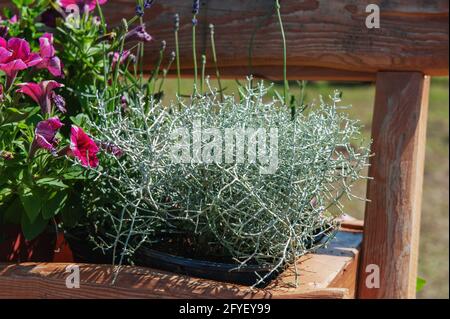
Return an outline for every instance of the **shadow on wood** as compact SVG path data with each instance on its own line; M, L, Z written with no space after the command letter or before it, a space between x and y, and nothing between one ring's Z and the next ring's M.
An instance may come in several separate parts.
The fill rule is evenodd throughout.
M295 277L294 266L290 267L264 289L252 289L248 287L179 275L147 268L125 266L121 268L116 281L113 286L114 270L113 266L101 265L77 264L80 271L80 288L70 290L66 286L66 278L72 273L65 268L72 264L62 263L48 263L4 264L0 265L0 298L247 298L350 298L354 296L356 280L356 268L362 236L362 232L350 232L340 231L327 248L319 249L316 254L311 254L301 257L297 263L299 271L299 285L295 287Z

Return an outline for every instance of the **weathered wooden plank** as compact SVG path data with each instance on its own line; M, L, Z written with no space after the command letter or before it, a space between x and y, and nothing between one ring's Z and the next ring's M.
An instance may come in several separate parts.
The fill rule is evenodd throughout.
M70 263L32 263L15 265L7 264L0 264L0 298L341 298L354 298L354 278L356 278L356 266L358 250L362 237L361 233L355 233L339 232L328 248L321 249L315 254L311 254L302 258L297 265L300 272L300 285L294 286L293 268L289 269L277 280L278 284L270 286L264 289L252 289L248 287L177 275L171 273L140 267L123 267L114 285L112 287L113 270L112 266L79 264L80 274L80 288L68 289L65 284L66 279L69 274L65 269Z
M448 0L400 0L392 1L370 0L344 1L314 0L294 1L282 1L282 11L288 44L288 63L290 67L288 74L292 79L305 76L301 69L294 69L294 67L308 67L305 72L318 67L357 73L364 72L373 73L380 70L419 71L433 75L448 75ZM263 67L270 67L269 77L282 78L282 45L279 27L274 10L274 0L231 1L209 0L203 1L197 35L199 52L206 52L207 56L211 57L208 25L212 22L216 27L216 43L220 64L225 73L232 70L232 76L239 70L244 76L250 72L264 76L267 71ZM192 68L191 35L191 2L178 0L157 1L145 18L149 30L158 41L165 39L168 43L168 50L173 50L172 17L174 13L180 13L181 19L180 36L182 64L184 68ZM105 6L108 15L116 22L125 14L131 15L134 9L133 0L119 0L117 6ZM368 4L378 4L380 8L381 29L368 29L365 24L367 14L365 10ZM159 46L156 42L147 47L148 64L156 57ZM254 70L246 68L253 35L253 64ZM343 76L336 73L338 79Z
M287 0L282 2L282 11L288 45L288 78L299 79L374 80L376 71L419 71L431 75L447 75L449 47L448 0L351 0ZM213 23L216 29L216 43L220 66L224 76L244 76L250 73L275 79L282 77L282 46L278 22L274 10L274 0L203 0L199 20L197 39L198 43L198 58L203 51L211 58L208 24ZM161 40L167 40L167 52L174 50L173 15L178 12L181 17L180 31L181 59L184 74L192 73L191 24L191 1L181 0L157 0L153 7L146 12L145 19L148 30L156 40L146 47L146 66L148 70L157 58ZM103 6L111 26L118 24L123 17L134 16L135 0L114 0ZM380 29L368 29L365 25L367 4L377 4L380 8ZM252 69L248 68L250 46L253 52ZM8 4L9 0L0 0L2 6ZM207 65L213 66L209 58Z
M270 290L279 292L285 290L291 290L295 285L296 280L298 279L298 289L320 289L333 287L338 288L345 288L349 290L349 297L354 298L356 279L356 271L360 247L362 236L361 232L345 232L338 233L336 237L332 240L326 248L318 249L315 253L304 256L300 258L296 265L299 273L298 278L296 278L295 271L295 266L290 267L267 287Z
M371 73L381 70L395 70L422 71L427 74L437 75L448 74L448 0L437 0L424 2L419 0L397 1L363 0L351 1L306 0L308 1L283 1L282 10L288 44L288 63L290 67L288 75L293 78L301 77L305 73L310 77L314 71L310 68L326 68L336 70L334 73L322 72L330 76L336 73L337 78L342 77L337 70L360 73L365 72ZM282 47L279 27L273 8L274 0L242 1L234 0L230 1L210 0L203 3L197 37L199 51L211 56L209 48L208 25L212 22L216 27L216 44L221 67L235 75L238 70L244 75L250 72L262 76L266 74L272 78L280 78L282 73ZM181 58L184 68L192 68L190 13L190 1L170 0L157 2L145 19L151 32L157 41L164 40L168 41L168 49L173 50L172 33L172 15L178 11L181 16L180 41L182 47ZM366 14L365 9L367 5L372 3L379 4L381 11L381 28L368 30L365 25ZM132 0L120 0L123 4L116 7L106 6L108 14L114 21L118 21L124 12L133 12ZM157 43L146 47L150 65L159 47ZM246 68L253 34L253 70ZM293 67L310 67L302 71Z
M363 298L415 298L422 187L424 164L429 85L429 78L420 73L383 72L378 74L376 85L376 95L372 130L373 142L372 149L375 155L372 159L369 174L374 179L369 181L367 197L371 200L367 205L364 224L365 230L359 280L358 297ZM367 265L377 265L380 271L380 288L371 288L366 285Z

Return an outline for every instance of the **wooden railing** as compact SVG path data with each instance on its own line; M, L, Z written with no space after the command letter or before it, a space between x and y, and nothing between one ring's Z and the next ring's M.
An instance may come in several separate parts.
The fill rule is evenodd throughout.
M377 71L418 71L431 76L448 74L448 0L393 0L389 1L371 0L348 1L344 0L293 0L283 2L281 8L288 46L288 76L293 79L375 80ZM250 73L264 77L278 79L282 76L282 44L279 25L274 9L274 0L209 0L202 2L197 37L199 55L204 52L208 58L207 66L213 67L208 24L214 24L219 65L222 73L231 76L244 76ZM144 15L148 31L156 40L146 47L147 67L151 68L157 56L160 40L167 40L167 53L174 49L173 14L180 13L180 57L184 73L192 72L191 25L191 0L165 0L159 1ZM113 0L111 4L104 7L111 24L118 24L123 17L134 15L134 0ZM380 6L380 29L368 29L365 24L367 5L375 3ZM252 68L249 67L249 55L252 51Z

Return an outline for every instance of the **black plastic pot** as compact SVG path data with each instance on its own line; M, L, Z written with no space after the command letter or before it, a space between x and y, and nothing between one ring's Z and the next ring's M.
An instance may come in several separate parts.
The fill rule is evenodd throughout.
M249 265L243 266L237 269L238 264L214 262L194 259L172 255L147 248L141 248L136 253L135 260L136 264L157 269L173 272L184 275L207 279L244 285L254 285L259 279L258 275L263 277L269 273L273 267L267 266ZM268 282L279 274L274 272L265 280Z
M135 254L133 259L134 265L163 270L189 276L249 286L254 285L260 278L265 276L272 270L271 266L248 265L238 268L238 263L225 263L194 259L173 255L145 247L141 247ZM83 232L78 230L75 234L70 232L65 235L73 253L74 261L82 263L97 263L110 264L112 261L112 255L104 255L100 250L95 250L93 244L88 241L86 235L80 236ZM264 281L267 283L278 275L278 272L274 272ZM321 240L324 236L318 236L317 241Z
M239 284L244 285L253 285L259 278L256 273L263 277L271 271L272 267L263 267L255 265L249 265L236 269L239 264L224 263L199 260L177 256L144 247L141 247L135 254L133 260L135 265L173 272L178 274L213 280ZM113 258L111 254L104 254L99 250L89 241L86 233L79 230L75 230L66 232L65 237L72 251L75 262L80 263L111 264ZM268 279L268 281L278 274L274 273Z

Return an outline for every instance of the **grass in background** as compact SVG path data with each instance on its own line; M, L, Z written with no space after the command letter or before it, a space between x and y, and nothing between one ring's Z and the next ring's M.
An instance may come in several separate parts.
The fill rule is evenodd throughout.
M448 78L437 78L432 80L430 95L429 117L428 121L426 155L420 243L419 266L419 275L428 282L418 296L420 298L449 298L449 198L448 194L449 188L449 101ZM328 97L335 88L343 92L343 104L354 106L346 111L355 119L359 119L364 126L363 135L366 140L370 139L375 90L374 85L370 84L348 84L324 82L309 82L306 89L306 103L319 102L319 96ZM365 203L354 200L347 202L346 207L352 216L362 219L364 215L364 209ZM176 80L167 80L164 86L165 96L165 101L169 102L176 92ZM227 80L222 82L227 93L236 92L237 85L236 81ZM355 194L365 198L366 188L366 182L359 182L355 187ZM192 80L182 80L182 94L189 95L192 91ZM278 91L282 93L282 85L274 86ZM294 83L290 88L297 94ZM213 79L212 85L217 86Z

